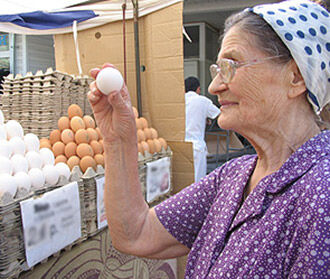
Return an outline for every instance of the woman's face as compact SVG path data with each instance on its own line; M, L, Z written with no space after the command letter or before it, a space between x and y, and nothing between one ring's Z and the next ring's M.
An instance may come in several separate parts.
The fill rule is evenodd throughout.
M243 135L250 131L258 130L266 128L271 128L271 125L275 124L284 109L286 97L285 91L287 90L285 80L285 71L286 67L278 64L273 60L269 60L257 64L238 68L233 78L228 84L224 84L219 74L214 78L209 87L209 92L217 96L219 101L221 113L218 119L218 125L224 129L233 130ZM255 46L253 36L242 31L237 27L232 27L225 36L220 51L218 55L218 59L223 58L231 59L238 62L250 62L268 57Z

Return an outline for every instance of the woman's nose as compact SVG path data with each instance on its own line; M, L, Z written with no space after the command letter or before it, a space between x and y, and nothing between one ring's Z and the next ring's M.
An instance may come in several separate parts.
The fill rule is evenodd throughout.
M227 88L227 84L224 83L220 75L218 73L209 85L208 90L209 93L213 95L216 95L220 93L226 89Z

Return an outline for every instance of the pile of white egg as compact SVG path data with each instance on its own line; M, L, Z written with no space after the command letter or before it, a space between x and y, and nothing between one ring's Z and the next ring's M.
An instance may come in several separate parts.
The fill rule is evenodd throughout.
M2 111L0 109L0 199L5 193L9 194L11 198L16 198L47 186L52 186L57 184L61 175L68 179L70 175L70 169L66 164L62 163L54 165L55 161L53 152L47 148L40 148L39 138L35 134L31 133L24 134L24 130L18 121L14 120L5 121Z

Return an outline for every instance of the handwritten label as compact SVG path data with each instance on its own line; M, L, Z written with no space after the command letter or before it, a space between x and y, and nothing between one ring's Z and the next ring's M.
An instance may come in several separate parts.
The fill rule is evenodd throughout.
M146 198L147 202L151 202L160 196L166 193L170 190L171 181L170 180L170 157L166 157L148 163L146 164L147 168L146 191Z
M26 257L28 266L31 267L57 252L81 237L81 220L79 194L78 186L77 182L73 182L64 186L46 193L39 197L33 197L20 203L24 236Z
M98 229L101 229L107 226L107 222L105 209L104 202L104 188L105 176L96 179L97 203L97 221Z

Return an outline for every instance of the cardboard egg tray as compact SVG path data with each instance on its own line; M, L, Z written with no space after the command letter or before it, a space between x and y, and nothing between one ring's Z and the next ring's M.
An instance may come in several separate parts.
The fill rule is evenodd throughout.
M89 237L94 235L100 231L97 225L97 198L96 179L100 177L104 176L104 169L98 164L96 172L91 168L88 168L82 177L84 184L84 189L83 196L85 209L84 207L84 221L86 222L87 236Z
M30 72L23 76L18 73L15 77L11 74L4 78L2 94L0 96L0 108L4 114L6 120L16 120L20 122L23 127L25 132L30 132L34 133L40 137L47 137L51 131L57 128L57 122L61 115L67 114L67 108L72 104L77 104L82 108L84 115L90 115L92 111L86 95L89 90L89 85L93 78L86 76L73 76L49 68L46 72L37 71L34 75Z
M0 201L0 278L17 278L21 272L29 270L29 268L26 263L23 230L21 217L20 202L26 199L46 193L69 183L69 182L65 177L61 176L57 184L53 186L46 185L41 189L36 190L20 198L15 199L9 198L5 194ZM73 170L70 178L70 182L77 181L79 189L80 204L81 212L81 237L73 243L63 249L70 249L73 245L83 242L87 237L86 224L84 220L84 201L82 196L84 185L81 179L81 171L79 174L79 170ZM52 256L59 256L61 251L60 251Z

